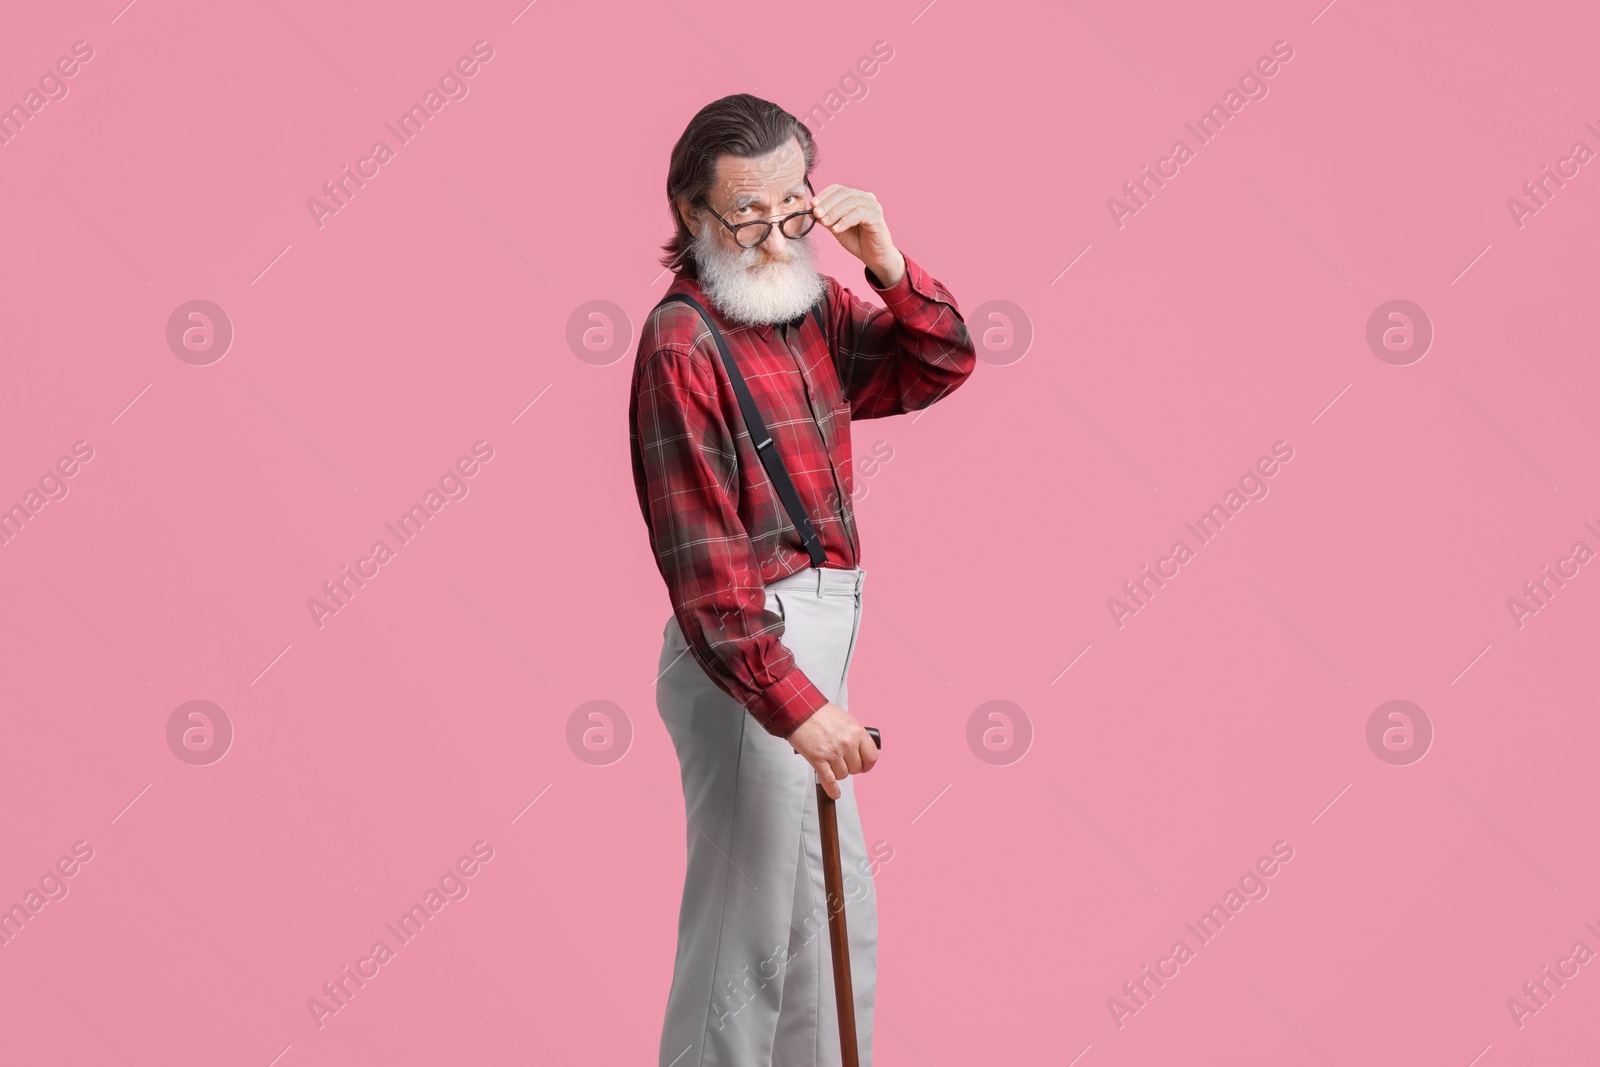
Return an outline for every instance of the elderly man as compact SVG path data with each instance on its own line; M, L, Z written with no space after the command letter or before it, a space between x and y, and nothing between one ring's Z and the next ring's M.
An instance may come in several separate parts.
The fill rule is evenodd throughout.
M923 409L956 389L976 366L972 342L949 290L897 250L876 196L834 183L814 192L809 178L818 154L807 127L775 104L740 93L711 103L694 116L673 150L666 188L677 234L663 247L676 279L641 331L629 410L633 474L650 543L672 605L659 662L657 705L681 763L688 853L675 964L660 1045L661 1067L812 1067L840 1062L814 781L837 801L860 1056L870 1065L877 941L876 899L851 778L874 767L877 747L847 707L846 680L862 617L863 572L852 506L850 422ZM865 279L886 307L864 302L814 266L815 225L865 265Z

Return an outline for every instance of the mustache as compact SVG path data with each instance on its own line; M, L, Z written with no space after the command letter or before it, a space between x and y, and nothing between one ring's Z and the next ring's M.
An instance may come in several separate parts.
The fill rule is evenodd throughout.
M766 243L753 248L727 249L720 244L713 233L703 231L695 237L696 251L702 259L708 259L730 265L735 264L748 270L758 270L777 265L801 266L811 262L811 246L802 244L798 239L788 242L781 253L775 253L769 249Z
M770 246L771 240L752 248L740 249L734 254L739 261L748 265L775 262L790 263L803 258L803 252L794 241L786 244L781 253L775 253Z

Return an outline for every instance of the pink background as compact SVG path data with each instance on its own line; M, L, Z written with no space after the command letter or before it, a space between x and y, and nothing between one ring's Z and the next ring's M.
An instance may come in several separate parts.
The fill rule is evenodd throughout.
M1519 628L1506 601L1600 526L1593 308L1600 179L1592 162L1519 228L1506 202L1600 123L1593 6L1573 3L976 4L955 0L769 7L717 2L420 4L76 0L11 10L0 43L0 103L19 99L79 39L95 54L0 153L5 225L0 504L19 502L78 440L94 455L0 552L2 903L17 901L79 840L94 855L0 952L0 1062L26 1064L652 1063L669 980L684 848L677 766L651 691L667 604L629 476L625 413L636 326L667 284L657 265L667 153L695 109L740 90L808 111L881 40L894 54L819 131L818 179L876 191L905 251L950 285L976 335L1020 325L977 310L1007 300L1031 323L1032 347L989 353L961 391L923 415L858 425L857 456L885 441L894 458L860 483L867 604L851 709L887 734L885 762L859 785L869 842L884 841L878 1063L1565 1064L1600 1038L1600 965L1589 963L1519 1029L1506 1003L1600 924L1594 650L1600 579L1592 562ZM1268 487L1121 629L1105 605L1279 440L1295 449ZM479 440L495 451L456 500L319 629L306 605ZM306 1004L478 840L494 858L320 1030ZM337 215L315 225L306 204L481 39L494 57ZM1393 298L1420 304L1436 335L1421 361L1391 366L1367 347L1368 316ZM223 359L196 367L168 348L167 319L193 298L219 304L236 332ZM220 706L235 734L221 761L191 766L168 745L168 720L191 699ZM567 719L591 699L619 706L633 735L622 759L593 766L568 747ZM1434 730L1425 759L1393 766L1367 745L1375 707L1412 700ZM1210 945L1184 930L1280 840L1295 854ZM1184 130L1280 40L1294 55L1210 145ZM1015 703L1033 734L1020 761L985 763L966 740L973 710L993 699ZM1196 156L1119 229L1106 202L1183 137ZM1183 937L1196 956L1119 1028L1106 1002ZM595 299L624 308L607 351L573 351L568 318ZM858 292L861 269L827 241L825 265Z

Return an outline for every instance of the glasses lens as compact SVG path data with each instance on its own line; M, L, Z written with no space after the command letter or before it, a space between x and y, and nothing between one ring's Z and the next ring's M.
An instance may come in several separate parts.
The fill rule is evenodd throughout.
M736 241L742 248L752 248L762 243L770 233L772 224L765 222L740 225L735 232Z
M790 216L781 223L781 230L786 238L799 238L808 233L815 223L815 216L807 211L807 213Z

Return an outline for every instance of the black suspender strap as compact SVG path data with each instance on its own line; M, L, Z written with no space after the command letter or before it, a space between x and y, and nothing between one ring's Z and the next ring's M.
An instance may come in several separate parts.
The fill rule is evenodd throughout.
M660 304L677 301L693 307L708 327L717 347L735 393L752 442L780 500L799 534L813 568L821 568L826 557L815 531L745 380L734 359L721 332L705 308L692 296L681 292L668 295ZM819 327L826 334L820 308L814 305L812 309Z

